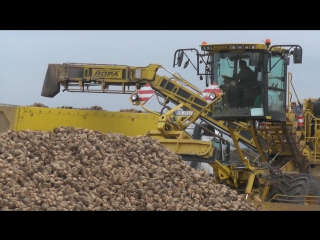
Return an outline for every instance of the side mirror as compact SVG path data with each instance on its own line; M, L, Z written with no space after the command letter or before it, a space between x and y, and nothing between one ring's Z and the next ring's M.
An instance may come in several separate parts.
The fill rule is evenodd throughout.
M190 60L188 59L184 64L184 65L183 69L187 68L187 67L189 64Z
M296 63L300 63L301 65L302 61L302 49L300 48L295 47L293 52L291 52L293 55L293 61L296 65Z
M290 57L285 57L284 60L284 65L289 65L290 63Z
M184 52L182 51L180 51L177 58L177 63L178 67L180 67L182 63L184 55Z

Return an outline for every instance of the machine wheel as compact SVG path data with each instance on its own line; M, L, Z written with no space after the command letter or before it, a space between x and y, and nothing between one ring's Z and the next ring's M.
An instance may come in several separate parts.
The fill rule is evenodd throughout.
M291 196L294 197L283 197L279 196L278 200L273 200L270 202L277 202L297 204L312 205L320 205L320 199L318 200L316 196L320 196L320 187L318 182L315 177L309 174L305 173L298 174L290 174L286 176L284 180L281 180L276 194Z

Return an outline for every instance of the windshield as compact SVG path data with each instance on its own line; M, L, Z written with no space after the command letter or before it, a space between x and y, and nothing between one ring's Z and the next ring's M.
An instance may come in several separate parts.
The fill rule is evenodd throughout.
M213 82L216 82L218 86L225 84L225 78L224 76L231 78L236 74L240 73L239 62L240 60L244 60L249 68L254 72L259 70L260 58L260 53L220 53L214 55L213 68Z
M263 65L262 56L263 56L261 52L249 52L233 53L227 52L229 53L218 53L213 55L213 62L211 66L212 75L211 82L217 84L224 94L220 103L215 106L214 117L227 117L263 116L264 112L261 102L262 76L262 63Z

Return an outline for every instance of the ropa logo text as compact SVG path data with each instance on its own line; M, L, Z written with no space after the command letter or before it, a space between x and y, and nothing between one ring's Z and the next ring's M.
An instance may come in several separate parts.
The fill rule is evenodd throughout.
M119 72L117 71L97 71L95 74L95 76L100 76L113 77L117 77L119 76Z
M222 45L224 46L211 46L211 49L216 50L230 49L229 48L229 46L228 46Z

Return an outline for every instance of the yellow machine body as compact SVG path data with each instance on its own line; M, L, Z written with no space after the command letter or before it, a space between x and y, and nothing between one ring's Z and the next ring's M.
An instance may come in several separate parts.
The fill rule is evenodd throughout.
M245 199L270 210L320 210L320 187L314 178L320 178L320 143L320 100L305 100L303 113L299 114L284 109L290 107L292 93L286 85L291 84L290 73L286 77L289 56L293 56L294 63L302 63L302 48L298 45L271 45L267 40L265 44L201 44L202 55L195 49L180 49L176 51L177 59L173 64L180 66L187 50L196 51L198 64L193 65L198 75L206 77L207 86L212 82L231 79L230 75L237 70L239 61L245 57L250 65L256 68L258 77L260 74L260 102L256 105L258 98L255 94L255 105L251 106L251 93L258 93L254 88L243 92L241 107L231 107L232 100L238 104L238 95L227 94L229 102L224 103L227 95L223 93L214 95L210 104L203 96L202 91L184 79L178 74L174 74L157 64L141 67L119 65L66 63L60 64L49 64L41 93L42 96L51 98L57 95L62 87L68 92L109 93L136 94L138 89L149 84L158 97L164 98L163 107L170 102L177 106L164 113L159 114L147 109L139 102L139 98L129 98L132 104L143 107L148 113L117 112L69 109L8 106L0 106L1 132L6 128L16 130L45 130L52 131L54 127L67 126L86 128L106 132L115 132L130 136L142 135L146 134L156 139L176 153L208 163L212 166L216 183L223 183L243 194ZM200 140L192 137L185 130L191 124L195 124L198 119L215 128L215 130L203 129L217 138L216 131L231 138L241 162L237 163L219 157L213 142ZM241 148L240 143L256 151L258 158L250 156ZM175 116L175 111L180 109L192 112L189 116ZM170 73L171 77L156 75L160 67ZM294 194L289 186L295 187L300 183L299 196ZM200 74L199 63L205 63L205 72ZM274 70L274 74L269 74L279 61L281 63ZM118 86L120 90L111 90L110 86ZM190 62L189 57L184 67ZM299 120L304 118L303 125ZM225 74L219 72L226 69ZM128 88L135 87L134 91Z

